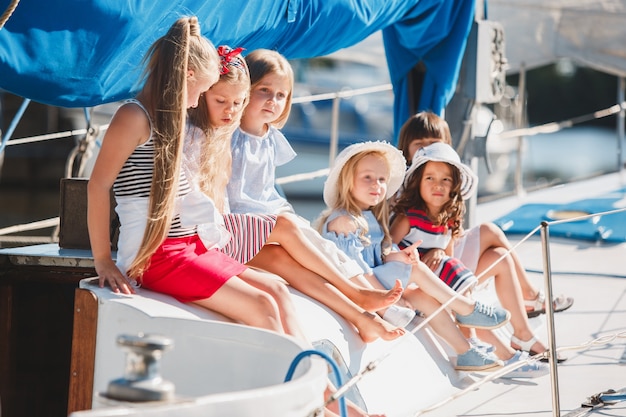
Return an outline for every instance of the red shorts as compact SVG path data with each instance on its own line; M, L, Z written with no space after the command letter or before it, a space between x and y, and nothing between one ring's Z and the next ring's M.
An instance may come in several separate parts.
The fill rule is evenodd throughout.
M142 287L172 296L181 302L186 303L211 297L229 278L240 274L248 268L216 249L207 250L198 236L194 236L166 239L151 257L150 263L142 278Z
M266 243L276 223L276 215L230 213L223 215L226 229L231 233L232 238L226 246L222 250L225 254L243 264L245 264L255 256Z

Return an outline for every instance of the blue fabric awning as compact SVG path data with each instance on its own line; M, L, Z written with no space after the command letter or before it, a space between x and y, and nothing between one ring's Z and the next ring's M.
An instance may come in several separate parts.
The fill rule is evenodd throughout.
M183 15L195 15L199 18L203 32L213 43L244 47L249 51L259 48L275 49L288 58L300 58L322 56L357 43L378 30L383 30L390 73L396 97L396 127L408 117L407 73L418 62L425 64L427 71L418 110L429 109L440 113L452 96L474 11L474 0L254 0L174 0L166 2L150 0L49 0L45 1L21 1L0 32L0 89L46 104L68 107L87 107L128 98L136 94L142 56L154 40L165 33L175 19ZM10 0L0 0L0 13L8 7Z

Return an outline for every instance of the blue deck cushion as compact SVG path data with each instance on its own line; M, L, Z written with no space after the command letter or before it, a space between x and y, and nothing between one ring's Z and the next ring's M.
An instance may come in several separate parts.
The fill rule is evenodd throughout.
M581 215L605 212L623 208L626 197L626 187L595 198L584 199L564 204L526 204L499 218L494 222L507 233L516 234L528 234L544 221L549 223L550 236L562 237L593 241L599 241L619 243L626 242L626 212L620 212L608 215L598 216L566 223L550 224L550 222L557 221L569 216L574 217Z

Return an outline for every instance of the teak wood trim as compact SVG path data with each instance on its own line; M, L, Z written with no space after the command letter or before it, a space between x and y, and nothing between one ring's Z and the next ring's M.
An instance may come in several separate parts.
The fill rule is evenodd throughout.
M68 404L68 414L73 412L92 408L97 327L98 309L98 300L93 292L78 287L75 291L75 303L73 329Z

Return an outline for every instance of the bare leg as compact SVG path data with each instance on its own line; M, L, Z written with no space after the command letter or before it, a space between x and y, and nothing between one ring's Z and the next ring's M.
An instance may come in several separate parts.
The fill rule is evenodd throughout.
M427 294L435 299L441 304L443 304L458 294L437 277L423 262L419 261L413 265L410 281L416 284ZM470 314L474 309L475 301L463 295L458 295L458 297L448 305L454 311L462 315Z
M476 329L477 337L481 340L490 344L494 347L494 352L497 357L505 361L510 359L515 355L515 350L510 345L503 342L493 331L484 329Z
M195 304L207 309L212 310L236 321L252 326L275 331L279 333L285 333L280 316L279 308L276 301L269 294L250 285L238 277L232 277L217 291L209 298L192 302Z
M268 239L268 243L278 243L299 263L305 268L316 273L332 284L357 304L369 311L377 311L395 303L400 297L402 293L402 288L395 287L390 290L381 290L357 285L344 277L339 269L328 260L304 235L298 225L294 215L282 214L277 217L277 222Z
M278 217L276 225L267 242L276 242L282 245L289 254L306 268L315 272L334 285L354 302L369 311L375 311L385 308L398 300L402 292L401 286L397 285L390 290L382 289L375 289L365 284L363 280L350 281L344 277L339 269L311 243L311 239L305 237L293 216L287 214ZM318 234L319 239L324 239Z
M515 264L510 256L505 257L492 268L489 275L493 274L496 292L499 300L503 307L508 310L511 314L510 322L513 328L514 336L523 341L530 340L533 336L527 316L523 301L521 288L515 273ZM496 261L507 252L501 247L490 249L484 252L479 261L478 270L482 270ZM542 343L538 341L531 348L537 352L542 352L546 350ZM484 281L486 277L480 279Z
M485 223L480 225L480 245L479 266L475 272L478 276L482 272L481 265L485 268L490 264L481 262L489 249L501 247L510 250L512 246L503 231L493 223ZM522 291L523 299L532 300L536 298L538 294L538 290L529 278L516 252L512 251L510 256L514 265L515 273Z
M375 288L384 289L386 288L381 284L373 273L367 274L362 274L352 278L353 281L361 282L365 282L364 286L368 285ZM413 309L412 305L402 296L396 303L397 306ZM382 316L387 309L382 309L377 312ZM396 287L401 286L400 280L396 280Z
M437 334L444 339L457 354L462 354L469 350L471 346L454 322L446 310L442 310L428 322ZM414 308L420 310L429 318L442 304L416 286L409 286L404 293L404 297Z
M404 330L391 325L377 315L368 312L353 302L332 285L315 273L305 268L290 256L282 246L274 245L266 245L247 265L258 268L277 274L290 283L294 288L326 305L355 326L364 342L370 342L380 337L385 340L392 340L404 334Z
M300 326L298 322L296 312L289 293L283 281L278 277L270 273L249 269L240 275L240 278L251 286L267 293L276 301L279 312L281 323L286 333L310 344Z
M353 403L347 399L345 399L346 406L349 417L385 417L385 414L369 414ZM328 405L325 411L324 415L327 417L339 417L340 413L338 401L334 401ZM336 390L330 383L325 392L325 399L331 396Z

